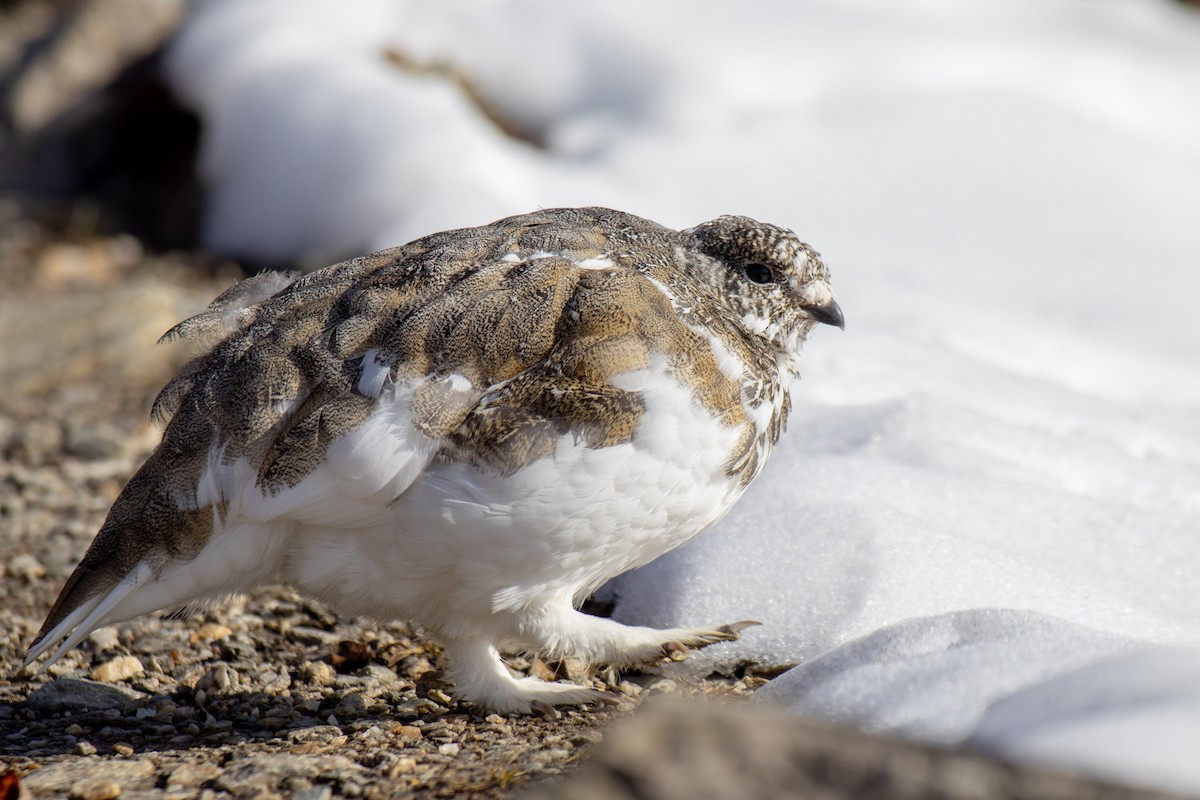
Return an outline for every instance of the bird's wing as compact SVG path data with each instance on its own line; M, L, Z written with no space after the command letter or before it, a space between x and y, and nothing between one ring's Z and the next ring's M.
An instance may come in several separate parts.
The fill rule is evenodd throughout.
M121 493L87 554L69 578L30 651L29 660L66 637L61 653L109 614L107 610L175 564L197 558L217 531L235 522L294 521L350 528L368 524L412 483L481 398L544 359L554 345L556 327L583 271L575 263L595 254L595 244L551 255L522 244L538 226L554 228L553 221L529 216L474 230L441 234L398 248L342 263L292 281L273 276L253 278L224 294L205 312L180 324L167 335L216 343L182 369L155 400L153 415L167 422L162 442ZM559 244L565 242L574 226L565 225Z

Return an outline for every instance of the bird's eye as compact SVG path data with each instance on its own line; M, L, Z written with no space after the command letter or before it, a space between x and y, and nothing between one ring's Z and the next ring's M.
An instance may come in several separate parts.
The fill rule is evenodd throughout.
M752 263L746 265L744 269L745 274L753 283L764 284L769 283L774 281L774 274L768 266L760 263Z

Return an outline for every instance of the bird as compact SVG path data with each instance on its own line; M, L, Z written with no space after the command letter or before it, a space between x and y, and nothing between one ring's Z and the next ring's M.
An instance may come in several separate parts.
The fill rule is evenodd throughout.
M26 655L25 668L55 647L43 670L97 628L159 610L202 607L277 581L346 615L418 623L440 646L457 699L501 713L525 714L602 702L607 694L593 687L513 675L501 654L531 652L620 668L653 663L677 651L735 639L752 622L658 630L586 614L578 606L607 581L685 543L723 516L761 470L786 424L801 344L818 323L845 328L821 255L787 229L741 216L723 216L680 231L610 208L558 208L505 218L487 225L443 232L303 275L267 272L241 280L162 337L199 341L200 351L159 392L150 413L164 427L161 441L121 491L89 549L68 579Z

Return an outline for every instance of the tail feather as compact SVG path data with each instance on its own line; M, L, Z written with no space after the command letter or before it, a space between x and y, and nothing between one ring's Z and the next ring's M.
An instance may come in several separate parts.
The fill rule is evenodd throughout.
M37 669L39 674L59 659L98 627L129 615L119 615L118 606L152 578L153 572L147 564L142 563L106 593L94 596L73 610L47 631L44 627L29 649L22 664L23 669L56 644L61 643L47 661Z
M79 643L96 628L159 610L206 602L248 590L277 574L291 526L249 524L224 530L195 555L155 566L150 560L142 560L117 580L108 580L88 597L77 589L81 582L74 574L25 657L24 668L58 644L57 649L39 669L43 670ZM76 572L87 574L90 552Z

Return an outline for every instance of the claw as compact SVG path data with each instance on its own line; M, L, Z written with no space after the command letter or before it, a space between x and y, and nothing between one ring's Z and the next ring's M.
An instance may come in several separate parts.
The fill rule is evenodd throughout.
M534 700L530 702L530 712L549 720L556 720L561 718L561 713L551 704L543 700Z
M595 705L616 706L620 704L620 696L611 692L605 691L598 691L595 699L593 702Z
M749 628L762 625L761 622L754 620L745 620L720 626L717 630L722 633L726 633L730 635L730 640L736 640L740 638L740 632Z
M662 647L662 656L667 660L676 662L683 661L687 659L689 649L687 645L676 641L665 643Z

